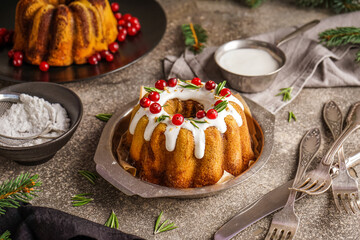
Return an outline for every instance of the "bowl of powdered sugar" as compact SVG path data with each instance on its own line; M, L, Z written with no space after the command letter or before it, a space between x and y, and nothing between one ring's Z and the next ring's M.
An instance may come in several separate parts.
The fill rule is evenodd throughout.
M60 85L49 83L25 83L14 85L0 90L0 94L9 94L11 100L0 101L0 133L0 157L13 160L21 164L32 165L43 163L51 159L56 153L60 149L68 142L78 126L81 119L83 110L80 98L72 91Z

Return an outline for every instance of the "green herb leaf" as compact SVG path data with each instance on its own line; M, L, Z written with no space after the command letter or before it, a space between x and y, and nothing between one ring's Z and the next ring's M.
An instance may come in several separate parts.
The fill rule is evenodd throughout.
M0 236L0 240L11 240L10 235L11 235L10 231L6 230L8 231L6 231L2 234Z
M190 122L195 128L199 129L199 128L194 122L190 120Z
M201 87L194 84L188 82L184 80L179 80L182 82L186 84L187 85L180 85L181 87L195 90L200 88Z
M150 92L148 93L153 92L155 92L162 93L163 91L164 90L160 90L156 88L152 87L144 87L145 91Z
M166 118L170 118L170 116L166 115L162 115L156 119L156 122L160 122L165 120Z
M163 232L172 230L177 228L174 223L169 223L171 224L165 225L167 224L169 220L166 220L160 225L161 218L163 214L163 212L162 210L156 221L154 230L154 234L160 233Z
M224 108L225 110L228 104L228 101L226 100L221 102L215 106L214 107L214 108L218 113L224 110Z
M104 114L97 114L96 117L97 118L102 121L107 122L112 116L112 114L108 114L102 113Z
M219 95L220 91L223 89L226 84L226 81L224 81L219 84L218 85L215 92L215 95Z
M290 111L289 112L288 122L290 123L293 118L296 122L297 120L297 119L294 113Z
M114 212L113 210L105 224L103 225L111 228L119 229L117 228L119 228L119 224L118 219L115 213Z
M284 102L290 100L291 100L292 96L291 98L291 92L292 94L293 87L288 87L290 88L282 88L280 89L280 93L276 94L275 96L283 95L283 100Z
M86 170L80 170L77 172L88 180L93 184L95 184L95 180L99 177L94 173Z
M87 196L89 196L93 195L89 193L84 193L82 194L78 194L73 196L72 199L72 204L74 207L81 206L85 205L94 200L94 199L86 197Z
M207 34L206 30L204 30L200 25L191 23L189 24L183 24L181 27L183 34L185 38L185 44L190 50L196 54L201 52L205 46L208 37Z

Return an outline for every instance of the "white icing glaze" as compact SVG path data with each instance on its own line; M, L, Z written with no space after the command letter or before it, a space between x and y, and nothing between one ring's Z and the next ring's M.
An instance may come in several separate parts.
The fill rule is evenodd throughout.
M201 119L193 118L196 120L209 122L207 123L199 123L195 124L200 128L195 128L187 118L180 127L173 124L170 117L161 122L167 125L165 132L166 144L166 149L171 152L175 149L177 138L181 128L187 129L191 131L194 137L195 149L194 153L195 157L199 159L203 158L205 150L205 135L204 131L209 127L215 126L221 133L226 133L227 127L224 118L229 115L233 116L239 127L242 125L242 119L240 115L231 104L228 104L226 109L218 113L218 117L212 120L206 117ZM196 90L184 88L178 85L184 85L184 83L179 82L176 87L167 87L165 91L160 94L160 99L158 102L162 107L169 99L190 100L196 101L204 106L204 110L206 111L213 108L216 101L220 99L220 97L215 95L215 90L209 91L205 89L205 83L202 83L202 87ZM160 122L156 122L157 118L163 115L170 115L162 108L160 113L156 114L152 114L149 110L149 108L142 108L141 106L134 116L129 128L130 133L134 134L138 122L143 116L147 116L149 121L144 132L144 138L146 141L150 141L153 131ZM232 95L226 98L229 102L234 102L240 106L244 111L244 107L240 101Z

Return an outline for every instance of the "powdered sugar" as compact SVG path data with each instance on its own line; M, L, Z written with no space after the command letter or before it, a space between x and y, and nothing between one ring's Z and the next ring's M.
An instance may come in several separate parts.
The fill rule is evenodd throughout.
M14 104L0 117L0 134L15 137L23 137L36 135L40 133L48 127L51 127L52 131L44 136L58 137L69 129L70 125L70 120L65 109L59 103L52 104L41 98L35 96L33 97L26 94L20 94L20 103ZM33 140L26 142L18 146L20 147L37 145L51 140L52 139L38 138ZM4 145L6 144L0 143L0 144Z

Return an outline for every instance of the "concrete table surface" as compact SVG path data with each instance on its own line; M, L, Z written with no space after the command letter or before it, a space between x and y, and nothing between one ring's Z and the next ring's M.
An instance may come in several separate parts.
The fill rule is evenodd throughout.
M331 15L331 11L298 8L291 1L269 0L258 9L248 9L236 1L185 1L159 0L166 12L168 20L168 26L164 37L156 49L137 63L119 72L95 80L66 84L65 86L75 91L83 101L84 107L83 119L77 131L70 142L56 154L52 160L42 165L32 167L22 166L8 160L1 160L0 169L0 182L26 171L39 174L43 184L39 197L32 201L33 205L55 208L99 223L103 225L113 209L116 213L120 223L120 230L148 239L210 239L217 230L241 209L269 191L293 177L296 169L298 144L306 130L316 126L321 127L323 138L322 155L331 143L331 134L324 128L321 116L323 104L331 98L341 105L344 115L352 103L360 100L359 88L304 89L296 99L276 114L275 141L274 149L269 161L257 174L238 186L215 196L199 199L180 200L176 199L143 199L139 197L128 197L100 178L94 187L76 172L81 169L96 171L93 157L100 135L105 124L93 116L99 113L113 113L130 101L138 97L139 85L150 85L163 76L161 59L166 55L179 55L184 49L183 40L180 29L180 24L191 22L200 23L209 33L208 45L215 46L233 39L242 38L274 30L281 27L302 24L316 18L321 19ZM296 204L296 212L302 220L296 239L360 239L360 215L348 215L336 211L331 192L319 196L307 197ZM253 225L236 236L235 239L263 239L271 222L271 215ZM178 229L156 235L152 234L156 218L163 209L165 218L175 222ZM72 207L70 200L72 195L86 192L94 194L95 201L82 207ZM345 149L347 154L359 150L360 134L355 134L347 143ZM293 111L298 118L297 122L287 123L288 111ZM0 81L0 88L11 84Z

